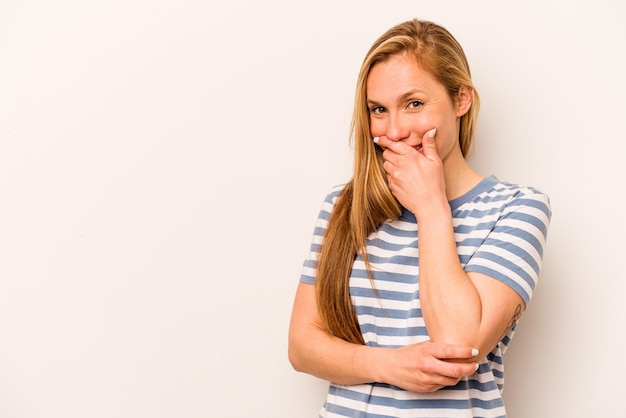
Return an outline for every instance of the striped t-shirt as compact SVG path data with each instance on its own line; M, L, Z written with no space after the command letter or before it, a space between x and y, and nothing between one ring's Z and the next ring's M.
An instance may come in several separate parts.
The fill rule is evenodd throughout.
M528 306L537 282L551 214L549 198L537 189L499 181L495 176L489 176L466 194L449 202L451 207L455 236L460 262L466 272L479 272L501 281L515 290ZM399 219L387 221L368 237L367 244L376 295L368 278L363 260L356 256L350 280L350 293L366 345L381 347L397 347L430 340L420 309L419 288L418 226L414 214L404 209ZM383 383L373 383L348 386L330 383L326 401L321 410L320 417L506 417L501 394L504 382L503 355L515 331L514 326L500 341L487 357L482 360L476 374L462 379L455 387L446 387L431 393L414 393ZM305 283L314 284L318 253L333 206L344 185L333 188L324 201L314 231L310 254L304 263L300 280Z

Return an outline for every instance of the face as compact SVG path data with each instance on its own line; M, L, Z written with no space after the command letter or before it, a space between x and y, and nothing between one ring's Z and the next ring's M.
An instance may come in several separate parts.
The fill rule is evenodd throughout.
M420 150L423 137L427 131L437 128L436 139L439 154L444 162L451 155L461 155L460 147L458 143L460 118L470 108L463 105L463 100L452 101L445 87L429 74L422 70L413 58L403 55L398 55L373 66L367 79L367 101L370 117L371 136L385 137L394 141L402 141Z

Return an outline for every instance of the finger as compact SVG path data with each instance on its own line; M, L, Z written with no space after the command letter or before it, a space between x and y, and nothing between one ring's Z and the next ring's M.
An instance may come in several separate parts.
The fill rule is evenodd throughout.
M393 164L386 160L383 163L383 170L386 172L389 179L392 177L392 171L394 167Z
M449 379L457 379L474 374L478 369L478 363L453 363L443 362L446 364L441 367L441 374L445 377Z
M406 154L407 148L406 144L401 141L395 141L391 140L386 137L373 137L373 141L382 148L387 150L391 150L394 154Z
M469 359L478 355L479 354L479 350L475 348L463 346L459 346L446 344L433 344L431 354L435 357L444 360L464 360Z
M383 167L388 174L389 172L388 168L385 167L385 163L389 163L393 164L389 161L389 157L391 156L392 152L388 152L387 150L387 146L385 144L390 141L386 138L382 138L377 136L372 138L373 142L380 147L383 151L382 155L384 160L383 165Z
M478 370L478 365L474 363L449 363L442 361L430 363L430 366L422 368L422 376L420 380L424 385L433 386L455 386L462 378L473 375Z
M393 150L387 149L385 149L382 154L383 158L385 162L390 164L395 167L397 160L397 154L394 153Z
M438 153L435 138L436 133L437 129L433 128L425 133L422 139L422 150L425 156L430 160L434 160L438 157Z

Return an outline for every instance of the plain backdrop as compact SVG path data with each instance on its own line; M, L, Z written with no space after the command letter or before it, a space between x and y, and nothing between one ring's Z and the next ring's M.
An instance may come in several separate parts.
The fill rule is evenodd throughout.
M540 188L550 195L554 212L539 285L506 358L506 399L510 417L626 417L624 347L626 331L624 252L626 172L624 160L626 75L626 5L620 1L329 1L57 0L0 0L0 418L300 418L317 416L327 383L292 370L287 358L287 332L292 300L320 204L328 189L349 179L353 158L348 136L357 72L369 45L390 26L417 16L446 26L465 47L482 101L475 152L470 162L481 173Z

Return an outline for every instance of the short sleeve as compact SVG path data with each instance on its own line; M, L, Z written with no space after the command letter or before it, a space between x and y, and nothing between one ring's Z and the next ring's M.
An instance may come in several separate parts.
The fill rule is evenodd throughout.
M317 272L317 262L322 243L327 227L332 210L337 199L345 185L340 185L333 188L326 196L322 204L315 224L308 255L304 260L301 272L300 282L314 285Z
M513 288L522 298L527 306L530 302L531 298L538 281L551 215L551 206L549 198L545 193L533 188L525 188L517 193L507 202L492 229L483 242L464 267L465 271L482 273L501 281Z

